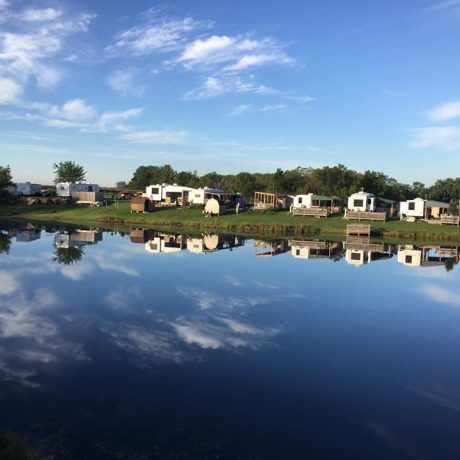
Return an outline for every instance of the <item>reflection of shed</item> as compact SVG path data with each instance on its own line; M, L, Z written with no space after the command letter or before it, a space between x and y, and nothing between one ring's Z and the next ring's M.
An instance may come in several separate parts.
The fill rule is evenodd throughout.
M146 229L141 229L131 228L130 233L130 239L132 243L143 244L145 244L149 239L149 233Z
M186 238L182 235L159 233L157 233L154 237L145 243L145 251L152 253L174 253L179 252L186 248Z
M187 237L187 250L196 254L203 254L227 249L231 250L234 248L244 245L244 241L241 237L229 235L209 234L204 234L201 238L193 237Z
M307 241L291 240L290 244L291 246L291 253L293 257L301 259L326 258L333 258L340 253L341 247L341 243L332 241Z
M277 239L277 240L266 241L264 240L254 240L253 244L254 252L254 257L270 257L285 253L290 250L290 246L289 241Z
M459 252L458 247L454 247L426 246L418 247L411 245L399 246L397 261L407 266L417 267L444 266L447 260L453 260L456 264L459 260Z
M281 210L288 209L292 202L292 198L288 195L275 193L265 192L255 192L254 199L254 209L266 209Z

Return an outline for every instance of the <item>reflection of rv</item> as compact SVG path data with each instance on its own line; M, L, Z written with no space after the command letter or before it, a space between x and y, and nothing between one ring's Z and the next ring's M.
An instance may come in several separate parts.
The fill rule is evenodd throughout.
M174 253L179 252L186 248L185 236L181 235L167 234L161 233L157 233L150 240L145 243L145 250L150 253Z
M37 229L18 229L16 235L16 241L19 242L31 242L41 238L41 231Z
M290 245L289 241L285 240L273 240L269 241L259 240L254 240L253 244L254 254L255 257L270 257L285 253L290 250Z
M425 200L421 198L417 198L412 200L408 200L400 203L400 215L401 219L413 220L420 219L439 219L443 215L448 213L449 204L447 203L431 200Z
M294 258L304 259L323 258L333 258L340 254L341 248L341 242L325 241L303 241L293 240L290 242L291 248L291 253Z
M367 264L373 261L384 260L391 259L393 255L391 246L381 243L371 243L369 238L361 238L350 238L343 243L345 250L345 259L348 263L357 267Z
M456 264L459 259L459 251L457 247L418 247L410 245L399 246L397 261L405 265L413 267L420 267L441 266L446 264L446 261L453 260Z
M166 184L147 185L144 196L148 198L155 203L160 205L171 206L179 206L183 205L189 201L189 192L193 190L191 187L182 186L175 184L172 185Z
M215 234L204 234L201 238L195 237L187 237L187 250L196 254L205 254L211 252L228 249L231 250L234 248L239 247L244 245L244 241L241 237Z
M102 240L102 232L95 230L76 230L70 233L63 232L55 234L55 244L56 248L65 249L72 248L81 247L89 245L96 244Z

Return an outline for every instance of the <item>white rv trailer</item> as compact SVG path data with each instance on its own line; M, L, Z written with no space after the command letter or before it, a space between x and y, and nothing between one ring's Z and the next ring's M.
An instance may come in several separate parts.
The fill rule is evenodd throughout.
M94 192L99 193L99 184L81 183L77 183L63 182L56 184L56 192L57 196L64 197L68 197L72 196L72 193L83 192Z
M157 184L155 185L150 185L146 187L146 192L142 195L148 198L152 201L156 203L161 203L174 205L181 204L182 198L184 198L188 203L189 195L190 191L195 190L190 187L182 186L175 184Z
M351 211L372 212L376 210L376 205L377 199L374 194L362 191L355 193L348 197L348 204L347 209Z
M202 188L194 189L189 191L188 198L188 202L191 204L198 204L202 205L206 204L206 201L212 198L218 199L218 201L225 192L223 189L207 187Z
M427 200L420 198L414 198L416 199L404 201L400 203L400 215L401 219L407 219L411 220L420 219L439 219L443 215L448 213L449 204L443 202L432 200Z
M28 182L24 182L26 183L17 183L16 186L16 193L17 195L28 196L36 195L41 193L41 185L39 184L35 184Z

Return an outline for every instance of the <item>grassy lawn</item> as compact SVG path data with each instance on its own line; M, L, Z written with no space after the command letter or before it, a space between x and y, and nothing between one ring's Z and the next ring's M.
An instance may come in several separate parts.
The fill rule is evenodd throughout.
M148 226L165 226L179 228L183 227L201 229L207 229L256 234L287 235L297 236L318 235L341 235L345 233L347 222L340 216L323 219L300 216L292 216L287 212L268 213L248 211L237 215L233 213L222 216L210 218L202 215L201 209L181 209L173 208L157 210L148 214L131 214L129 202L119 202L118 207L113 204L106 207L88 207L41 205L30 206L22 205L0 205L0 219L26 220L40 222L64 222L76 224L128 224ZM401 222L397 220L386 222L372 222L371 226L373 235L421 240L460 241L460 228L422 223Z

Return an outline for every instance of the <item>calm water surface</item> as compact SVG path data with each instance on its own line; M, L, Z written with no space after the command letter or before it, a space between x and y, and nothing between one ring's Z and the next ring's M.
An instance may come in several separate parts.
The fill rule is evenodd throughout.
M365 241L255 241L233 236L211 235L170 235L135 229L131 233L46 230L25 226L0 231L0 431L18 432L34 446L58 459L180 459L295 459L318 458L425 459L460 458L460 276L458 248L376 244Z

